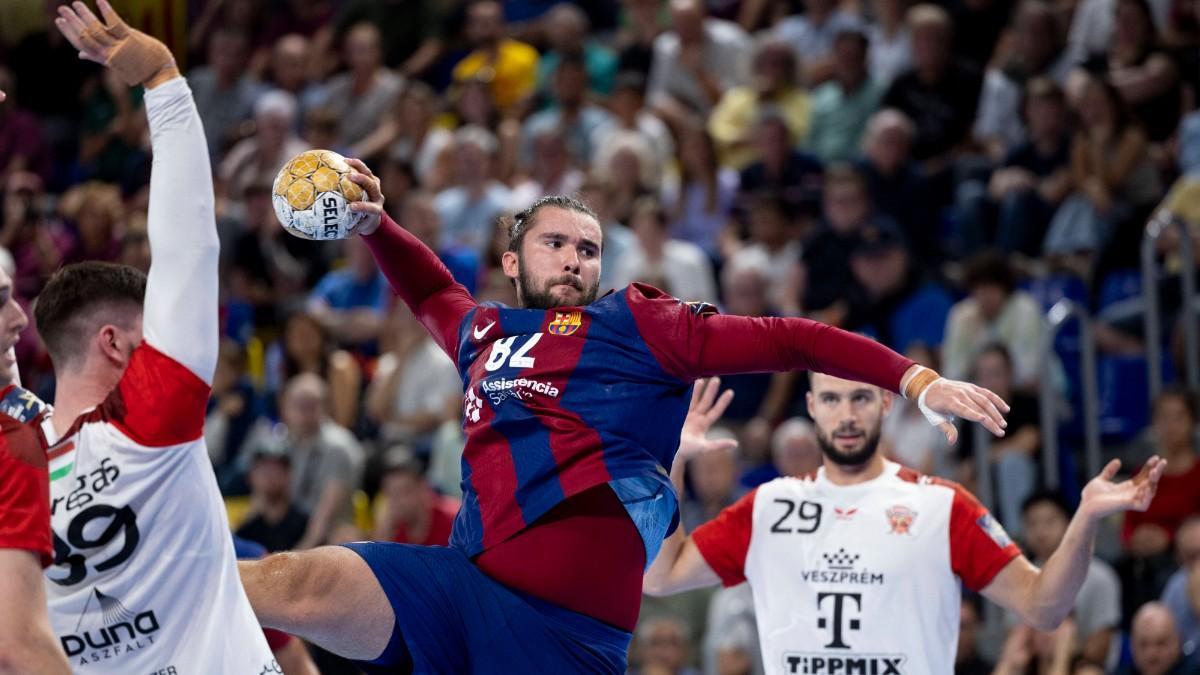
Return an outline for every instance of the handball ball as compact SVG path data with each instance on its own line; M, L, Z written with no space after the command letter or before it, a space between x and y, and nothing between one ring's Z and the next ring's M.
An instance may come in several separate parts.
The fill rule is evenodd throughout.
M279 172L273 185L273 205L278 219L286 231L298 237L313 240L330 240L347 238L349 231L359 222L361 215L350 210L349 203L365 199L364 189L349 179L352 169L342 156L329 150L308 150L292 158Z

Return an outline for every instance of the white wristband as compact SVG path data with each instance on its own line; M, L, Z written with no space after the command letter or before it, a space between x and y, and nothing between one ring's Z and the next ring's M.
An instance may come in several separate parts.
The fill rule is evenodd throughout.
M928 422L935 427L945 422L953 422L953 417L941 414L928 407L925 402L927 394L934 384L945 379L940 377L922 391L917 400L917 404L918 408Z

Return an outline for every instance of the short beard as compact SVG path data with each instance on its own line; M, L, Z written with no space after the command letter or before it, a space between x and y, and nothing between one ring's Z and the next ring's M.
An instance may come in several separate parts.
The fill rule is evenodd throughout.
M877 425L873 432L865 432L863 448L850 454L843 453L834 445L832 433L828 434L818 429L817 439L823 455L834 463L844 467L853 467L860 466L866 463L873 457L877 450L881 435L881 425Z
M546 310L566 306L585 306L593 302L598 294L599 286L598 282L586 291L579 286L577 279L564 275L551 278L547 282L542 290L536 290L532 281L528 276L522 257L518 257L518 300L522 308ZM582 293L580 302L567 305L552 295L550 289L557 284L568 284L573 286Z

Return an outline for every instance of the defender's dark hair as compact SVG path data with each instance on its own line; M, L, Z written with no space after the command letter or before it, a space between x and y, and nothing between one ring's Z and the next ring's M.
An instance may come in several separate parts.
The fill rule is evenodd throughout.
M94 322L125 324L128 317L113 313L123 311L140 312L144 301L146 286L146 274L132 267L113 263L89 261L65 266L55 273L34 301L34 316L37 329L55 365L60 367L80 354Z
M537 213L544 208L552 207L576 212L587 216L599 221L597 214L580 200L566 195L548 195L540 198L514 216L509 226L509 238L507 250L512 252L519 253L526 233L534 225Z

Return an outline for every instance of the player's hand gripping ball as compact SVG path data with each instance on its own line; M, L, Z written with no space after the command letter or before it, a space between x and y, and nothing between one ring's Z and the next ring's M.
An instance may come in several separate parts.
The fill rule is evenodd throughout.
M349 209L350 202L364 200L365 190L349 178L353 170L342 156L329 150L310 150L297 155L284 165L275 179L272 198L276 214L284 229L295 236L312 240L330 240L346 238L354 226L358 224L363 215Z

